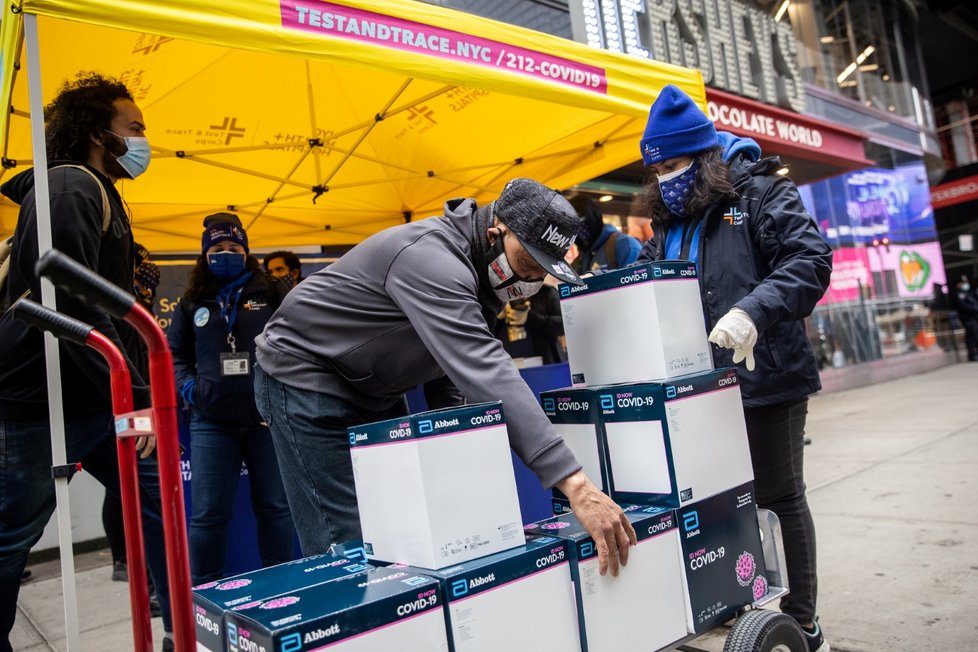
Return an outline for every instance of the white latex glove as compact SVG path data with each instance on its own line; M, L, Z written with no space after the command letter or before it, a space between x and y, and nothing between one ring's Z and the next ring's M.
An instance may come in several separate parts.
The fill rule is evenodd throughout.
M746 369L752 372L755 368L753 349L757 339L757 330L750 316L744 311L738 308L733 308L719 320L709 336L709 341L723 348L729 348L734 350L733 361L736 364L746 360Z

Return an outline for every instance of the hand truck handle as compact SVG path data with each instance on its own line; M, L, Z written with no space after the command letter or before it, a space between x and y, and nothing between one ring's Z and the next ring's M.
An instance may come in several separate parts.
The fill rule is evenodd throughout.
M136 298L84 266L57 250L51 249L40 258L35 267L37 273L48 278L57 286L85 301L101 308L110 314L123 320L136 303Z
M13 304L11 308L15 317L41 330L49 332L59 339L64 339L80 345L85 345L93 327L78 320L50 309L27 298L22 298Z

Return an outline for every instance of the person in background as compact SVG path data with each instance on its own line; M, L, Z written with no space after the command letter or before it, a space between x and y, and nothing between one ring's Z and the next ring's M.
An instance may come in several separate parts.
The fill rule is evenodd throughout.
M573 264L574 269L580 274L601 270L617 269L635 263L643 245L635 238L622 233L612 225L604 222L602 213L596 202L587 195L581 194L571 197L569 201L582 220L576 243L579 249L579 255Z
M143 115L125 84L95 73L82 73L62 87L44 110L49 162L48 175L53 246L126 292L133 288L134 246L128 213L115 185L118 181L135 179L147 170L152 155ZM52 453L43 334L6 312L0 318L0 479L0 652L10 652L9 633L16 617L19 586L30 549L39 540L55 506L55 486L51 476ZM108 367L102 357L90 348L61 341L60 347L63 416L67 462L78 462L110 492L119 497L119 476ZM15 232L6 297L0 297L3 304L27 294L40 302L41 281L34 268L39 256L34 169L12 176L0 189L4 195L21 206ZM169 604L156 463L147 459L155 447L154 437L137 439L142 512L148 565L161 599L164 633L162 650L173 650ZM138 368L139 352L126 347L123 335L127 325L68 293L56 291L58 311L85 322L108 337L123 351L130 368L136 410L150 405L149 390Z
M263 261L263 265L266 271L273 276L282 280L290 289L296 286L303 279L301 271L301 262L297 255L290 251L275 251L267 255Z
M579 217L559 192L523 177L509 182L497 200L478 207L473 199L452 199L445 204L444 215L393 227L363 241L330 266L312 275L290 293L257 340L256 392L260 409L271 427L304 555L325 553L333 545L361 537L347 427L406 415L405 390L447 376L470 402L503 401L511 447L547 487L557 486L570 500L576 516L595 539L601 575L626 563L636 535L623 511L596 488L549 421L490 327L505 302L530 297L540 289L547 273L579 285L580 279L562 258L579 231Z
M111 580L124 582L128 581L128 574L124 527L121 500L110 492L105 492L101 514L103 526L113 559ZM133 293L142 306L152 313L153 300L160 278L160 272L156 264L150 261L150 253L146 247L139 243L134 243L134 262ZM120 330L120 334L128 350L139 351L133 361L143 378L148 378L148 358L142 338L126 324ZM155 617L161 615L161 608L150 576L147 576L149 581L149 601L151 614Z
M640 260L684 259L696 261L707 329L716 367L737 366L742 393L758 506L773 510L781 520L790 592L781 602L781 610L796 619L805 631L810 651L827 652L828 648L818 623L816 607L817 587L815 529L805 493L803 469L804 436L808 396L820 389L817 365L803 323L829 285L832 253L801 201L797 188L789 178L774 173L782 166L776 158L760 159L760 149L753 140L717 132L708 117L680 89L668 84L653 103L640 147L643 160L651 173L645 190L656 236L644 246Z
M651 223L651 219L647 217L629 215L627 218L627 234L637 239L643 245L652 238L653 234Z
M190 411L191 501L189 540L192 579L195 585L222 579L225 567L229 524L243 460L248 469L252 507L257 518L258 548L263 565L268 566L292 560L294 532L285 491L269 429L254 405L254 340L288 292L284 283L262 271L257 260L248 254L248 237L237 216L230 213L216 213L205 218L199 257L189 276L188 288L175 313L166 337L172 350L178 391Z
M538 292L529 298L508 302L498 317L497 326L495 330L497 337L502 340L507 351L514 358L539 356L542 364L554 364L562 362L566 359L566 353L561 343L564 330L558 292L555 286L549 282L545 282Z
M973 288L967 276L962 275L955 284L955 290L953 294L953 306L965 330L965 341L968 361L978 361L978 289Z

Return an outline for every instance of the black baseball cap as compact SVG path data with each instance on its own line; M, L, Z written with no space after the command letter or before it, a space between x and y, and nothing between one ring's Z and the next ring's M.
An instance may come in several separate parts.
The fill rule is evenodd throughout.
M501 220L518 239L526 250L546 272L567 283L582 285L583 281L564 259L580 228L580 217L568 201L557 191L528 178L517 178L508 182L499 198L494 203L493 214Z

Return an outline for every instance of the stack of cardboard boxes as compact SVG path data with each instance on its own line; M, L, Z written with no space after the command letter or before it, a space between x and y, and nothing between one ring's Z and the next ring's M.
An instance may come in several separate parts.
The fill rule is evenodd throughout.
M698 634L731 617L736 610L761 598L767 591L752 485L753 475L736 369L713 369L703 316L695 265L683 261L640 264L589 278L582 287L560 286L571 373L576 387L543 393L543 408L593 480L619 504L651 506L665 510L676 527L660 529L656 537L675 540L676 562L684 569L682 587L685 605L685 630ZM549 526L566 521L567 500L555 491L554 514ZM659 604L673 598L665 592L673 588L660 584L661 595L648 598ZM668 555L660 549L654 555L663 564ZM589 618L582 614L583 633ZM596 649L614 649L600 644Z
M568 510L566 498L555 493L555 518L522 526L502 403L470 405L350 428L349 436L363 536L361 559L322 555L195 588L199 648L209 650L297 652L323 649L351 652L401 650L495 652L501 649L548 649L560 652L634 652L659 649L715 625L754 600L764 576L751 484L752 473L735 370L712 370L694 267L683 262L635 266L596 277L580 288L560 287L573 377L577 386L544 394L543 407L593 481L624 507L639 537L620 576L599 575L596 543Z

